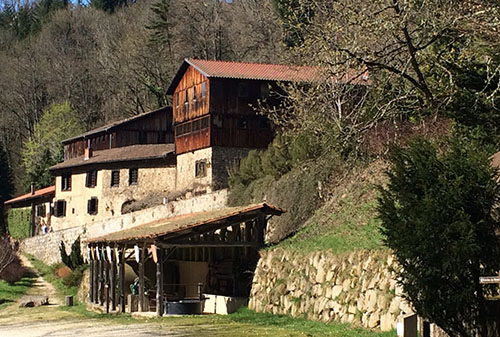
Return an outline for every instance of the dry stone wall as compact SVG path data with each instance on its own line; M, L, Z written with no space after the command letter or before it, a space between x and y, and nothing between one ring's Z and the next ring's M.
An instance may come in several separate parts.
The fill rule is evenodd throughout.
M392 270L395 265L393 256L387 251L359 251L338 256L325 252L316 252L308 254L293 253L282 249L262 251L253 282L249 307L259 312L288 315L327 322L336 321L372 329L379 329L386 331L396 328L398 318L413 312L411 308L401 295L401 289L396 285L395 274Z

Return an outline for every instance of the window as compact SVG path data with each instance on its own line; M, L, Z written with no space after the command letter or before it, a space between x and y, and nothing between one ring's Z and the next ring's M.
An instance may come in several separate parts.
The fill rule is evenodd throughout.
M59 217L64 217L66 214L66 201L62 200L59 200L55 202L54 207L54 216Z
M91 188L95 187L96 186L97 178L97 171L95 170L91 170L93 171L88 171L86 177L86 187Z
M199 178L204 177L207 175L206 168L207 165L206 160L199 160L195 162L195 177Z
M63 174L61 178L61 190L64 191L70 191L71 189L71 174Z
M179 93L178 91L175 95L175 105L177 109L179 106Z
M188 89L185 89L184 96L184 113L186 116L189 110L189 104L188 93Z
M111 173L111 187L117 187L119 186L120 176L120 171L118 170L113 170Z
M192 128L193 132L198 131L200 130L201 124L201 120L198 119L198 120L193 121L192 124Z
M266 130L270 129L270 125L268 119L264 117L261 117L259 120L259 128L265 130Z
M269 97L270 92L269 88L269 84L267 83L261 83L260 90L260 94L262 99Z
M244 130L248 129L248 123L247 119L243 118L239 118L237 122L237 125L238 129L246 129Z
M206 97L206 83L204 80L202 83L202 97Z
M248 97L248 84L243 82L240 82L238 85L238 97Z
M46 205L44 204L39 204L41 205L37 205L36 210L36 215L39 217L46 217Z
M147 144L147 132L142 130L140 130L139 133L139 144Z
M202 129L207 129L209 126L209 117L204 117L206 118L201 119L201 129L204 130Z
M194 85L193 90L193 100L196 101L197 99L196 85L195 87Z
M87 207L87 213L93 215L97 214L98 212L98 200L96 197L92 197L92 198L88 200Z
M214 115L212 116L213 124L214 128L218 129L222 129L223 127L223 119L221 115Z
M138 168L130 168L129 171L129 185L136 185L138 182Z

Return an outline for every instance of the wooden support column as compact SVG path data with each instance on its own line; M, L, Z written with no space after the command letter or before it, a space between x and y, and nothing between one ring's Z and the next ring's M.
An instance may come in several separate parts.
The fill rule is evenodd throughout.
M99 268L99 262L96 258L98 257L96 256L95 255L94 264L94 276L93 280L94 288L93 286L94 296L93 294L94 303L98 304L98 294L99 294L98 290Z
M110 281L109 283L110 277L110 263L107 257L107 254L104 254L106 258L104 261L105 269L104 275L105 279L105 295L106 309L106 313L109 313L110 301L110 288Z
M104 304L104 300L105 300L104 296L105 292L104 286L105 288L104 280L105 282L104 273L104 269L105 269L104 265L105 263L103 255L101 249L99 248L100 259L99 268L99 303L102 307Z
M124 290L125 286L124 272L125 266L125 247L121 247L121 252L119 258L119 286L120 306L120 310L122 313L125 312L125 294Z
M110 286L111 306L111 310L114 311L116 310L116 258L113 250L112 257L112 261L110 262L111 266L110 271Z
M156 243L157 254L156 271L156 304L157 316L163 316L163 264L164 248L160 247L159 243Z
M264 216L260 216L256 221L256 240L257 242L261 247L264 246L265 237L266 217Z
M138 299L139 303L139 309L138 307L139 312L141 312L145 311L145 304L144 306L145 300L144 294L145 292L145 285L144 272L145 250L143 246L141 246L139 250L140 259L139 264L139 295Z
M94 261L91 255L89 262L89 273L90 271L89 280L89 301L91 304L94 300Z

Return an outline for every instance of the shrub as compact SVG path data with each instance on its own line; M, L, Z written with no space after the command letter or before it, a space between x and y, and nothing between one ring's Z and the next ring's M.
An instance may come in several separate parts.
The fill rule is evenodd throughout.
M21 263L20 259L17 255L12 243L8 237L2 237L0 240L0 279L5 281L9 283L13 283L19 281L25 273L25 270Z
M84 264L83 258L81 254L80 243L80 237L78 237L73 243L71 247L71 253L68 255L66 252L64 241L61 241L60 248L60 253L62 262L72 270L74 270L78 267Z
M72 270L70 274L63 278L63 284L69 287L78 286L79 286L81 280L83 276L83 273L87 266L83 265L79 265L81 266L76 267L76 269Z

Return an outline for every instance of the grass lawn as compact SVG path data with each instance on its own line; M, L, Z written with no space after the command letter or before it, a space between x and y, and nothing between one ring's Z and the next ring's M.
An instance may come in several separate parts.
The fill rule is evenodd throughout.
M33 283L34 279L32 274L28 274L17 282L13 284L9 284L4 281L0 281L0 310L8 306L14 302L27 292Z

